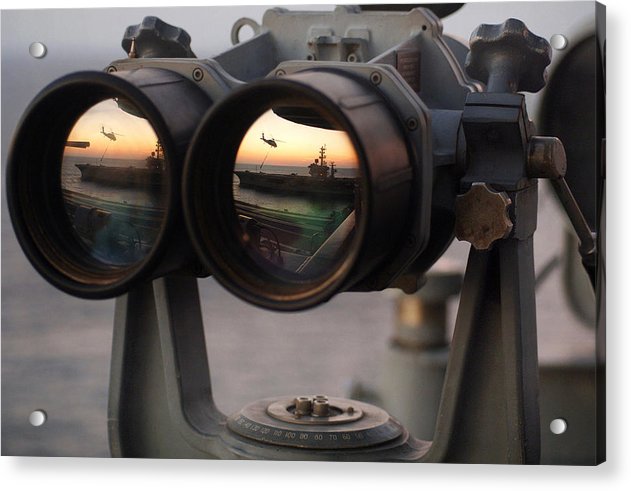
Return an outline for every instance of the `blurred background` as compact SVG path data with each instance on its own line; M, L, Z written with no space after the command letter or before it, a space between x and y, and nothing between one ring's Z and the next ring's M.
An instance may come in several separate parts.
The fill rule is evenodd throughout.
M2 455L82 456L103 457L109 455L106 419L114 301L90 301L75 299L52 288L34 272L15 240L3 196L2 207ZM390 342L397 320L398 292L342 293L327 304L302 314L278 314L255 308L233 297L211 278L199 281L215 402L227 414L256 399L280 394L323 393L336 396L378 393L385 375ZM72 71L102 69L112 60L126 56L119 44L126 28L151 14L186 30L192 37L191 47L198 57L213 57L229 47L231 25L244 16L260 22L266 6L233 7L2 11L2 175L11 138L19 118L38 91L55 79ZM553 195L545 187L540 194L539 223L535 243L537 273L551 272L541 278L537 291L540 360L543 366L594 366L596 332L571 309L562 284L562 269L567 221ZM594 3L585 2L520 3L475 3L467 4L443 20L444 31L464 41L480 23L500 23L510 16L523 20L533 32L547 39L562 33L568 40L568 49L584 37L594 19ZM468 246L455 242L445 256L449 268L464 272ZM49 419L41 428L29 425L29 414L36 409L45 410ZM49 53L40 60L29 55L29 45L36 40L46 44ZM530 118L537 119L540 96L527 96ZM449 301L447 328L453 325L457 296ZM333 7L302 5L299 10L329 10ZM564 52L553 51L552 72ZM542 430L547 433L549 421L542 416ZM585 394L593 396L593 387L586 383ZM594 413L586 416L593 423Z

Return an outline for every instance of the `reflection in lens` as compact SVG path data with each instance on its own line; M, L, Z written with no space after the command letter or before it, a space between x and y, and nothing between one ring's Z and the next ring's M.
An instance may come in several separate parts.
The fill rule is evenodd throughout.
M93 106L78 119L67 138L61 169L61 184L65 208L73 229L90 256L108 265L115 266L126 266L140 261L151 249L161 228L164 212L166 195L164 154L161 143L152 127L135 106L121 99L109 99Z
M359 201L359 166L358 157L347 133L341 130L330 116L324 116L313 108L283 106L270 109L255 121L246 133L239 148L234 169L233 190L234 203L240 226L239 235L249 255L263 268L281 279L296 278L308 280L330 274L344 257L354 233L356 213Z

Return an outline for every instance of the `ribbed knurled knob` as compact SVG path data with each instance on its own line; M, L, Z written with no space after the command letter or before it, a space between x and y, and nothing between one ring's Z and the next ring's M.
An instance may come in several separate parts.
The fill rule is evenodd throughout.
M186 31L178 27L166 23L154 16L149 16L144 18L140 24L129 26L126 30L122 42L122 46L126 53L134 53L130 56L141 58L196 58L190 47L191 38Z
M458 240L470 242L476 250L488 250L495 241L508 237L512 229L513 224L507 211L512 202L505 192L496 192L483 183L474 183L471 188L465 194L457 196L455 207L456 218L455 229L455 234Z
M512 93L520 91L536 92L545 86L547 76L546 67L551 63L551 48L549 43L544 39L532 33L522 21L510 18L501 24L492 25L488 24L481 24L472 34L470 38L470 51L466 59L465 68L469 76L486 84L488 92L508 92Z

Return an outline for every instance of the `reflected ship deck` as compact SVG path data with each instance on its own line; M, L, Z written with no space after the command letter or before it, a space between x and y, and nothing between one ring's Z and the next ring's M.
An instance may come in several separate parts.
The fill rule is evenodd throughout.
M122 188L142 188L151 189L160 188L162 184L163 170L154 168L120 167L114 167L102 165L85 164L74 164L81 172L81 180Z
M351 212L350 208L333 212L328 215L316 215L295 213L284 210L277 210L248 204L237 200L234 205L240 217L254 219L260 226L273 231L278 240L282 251L296 253L307 256L313 253Z
M273 174L261 172L241 171L235 171L234 172L239 179L241 187L284 194L308 194L342 196L352 197L360 181L356 178L340 178L305 176L294 174Z
M67 212L78 233L88 240L102 228L113 223L124 224L143 243L152 242L159 232L163 223L165 210L159 207L138 205L95 197L86 194L68 190L63 190L63 196Z

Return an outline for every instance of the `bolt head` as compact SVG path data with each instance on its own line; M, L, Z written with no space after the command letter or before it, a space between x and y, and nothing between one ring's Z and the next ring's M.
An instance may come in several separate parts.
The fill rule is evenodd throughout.
M378 85L381 83L382 79L382 77L380 73L378 72L374 72L370 75L370 79L371 81L374 85Z
M194 80L196 81L200 81L202 80L204 75L203 71L199 68L195 68L193 71L192 75Z

